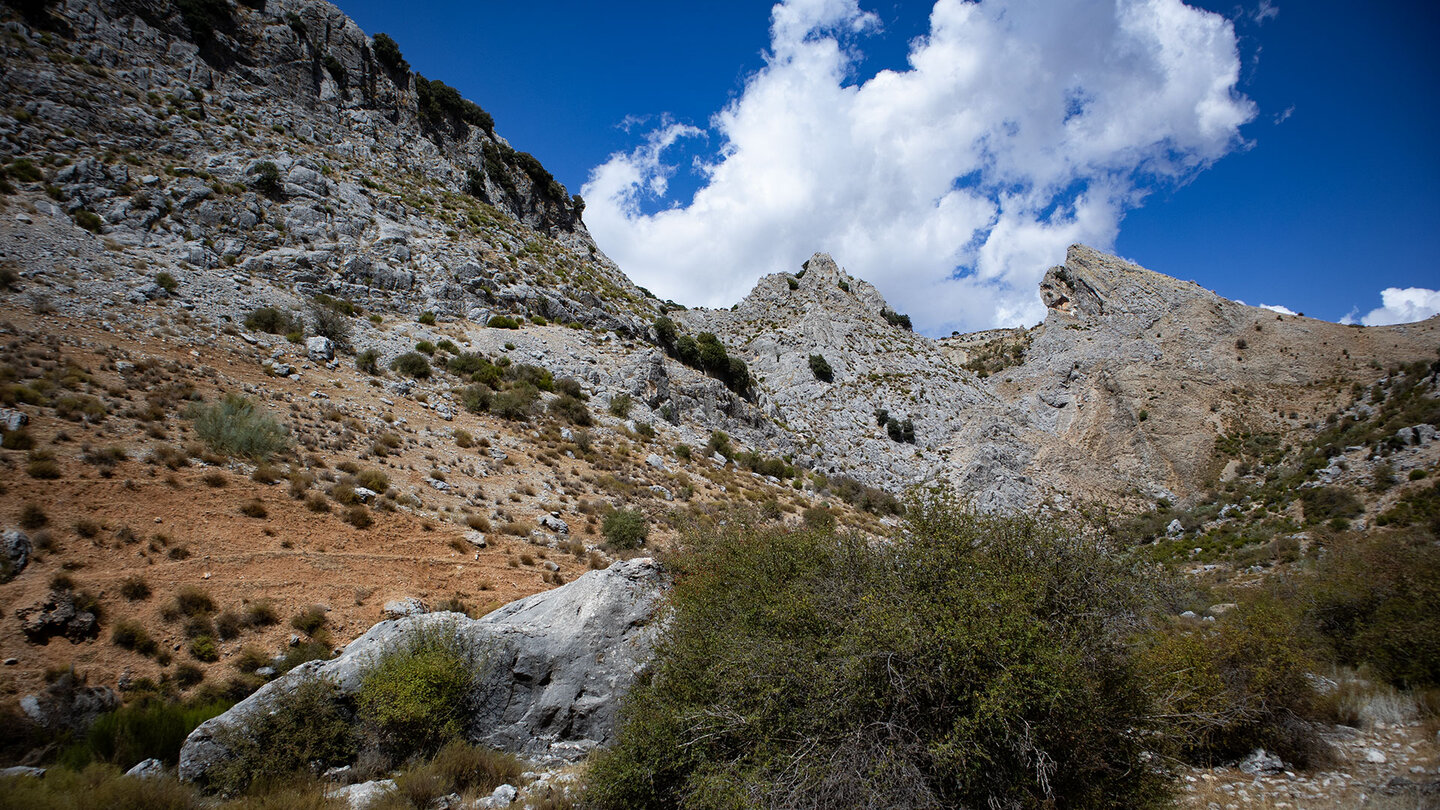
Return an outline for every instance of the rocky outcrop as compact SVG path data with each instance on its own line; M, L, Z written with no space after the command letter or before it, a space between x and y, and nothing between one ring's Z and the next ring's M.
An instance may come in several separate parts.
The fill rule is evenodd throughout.
M222 715L204 723L188 737L181 752L179 770L183 779L203 782L210 771L228 757L223 730L243 730L247 720L304 679L322 676L336 683L340 695L353 695L378 657L414 634L443 625L483 662L471 698L476 710L467 733L472 741L541 759L576 760L613 738L620 701L646 660L656 633L654 618L665 584L659 567L649 559L636 559L591 572L559 588L519 600L475 621L455 613L430 613L381 622L351 644L335 660L307 663L269 684Z
M4 158L46 163L51 126L85 133L64 146L68 164L21 186L41 204L24 226L61 225L73 236L82 221L111 245L146 252L152 269L196 285L185 291L202 309L235 295L227 270L232 265L304 300L318 293L351 300L370 309L457 318L507 312L642 334L655 306L595 247L579 216L582 208L534 157L507 144L485 112L443 84L378 58L372 39L336 7L321 0L295 0L183 7L155 0L76 0L46 5L47 31L32 20L14 20L0 51L19 114L0 121ZM131 280L119 297L139 305L171 294L120 262L115 280ZM197 269L216 271L225 280L193 278ZM93 293L58 303L65 307L96 299Z
M56 636L64 637L75 644L95 637L100 630L97 616L80 604L75 593L67 589L52 589L43 600L27 608L17 609L16 614L21 623L21 629L30 643L43 644Z

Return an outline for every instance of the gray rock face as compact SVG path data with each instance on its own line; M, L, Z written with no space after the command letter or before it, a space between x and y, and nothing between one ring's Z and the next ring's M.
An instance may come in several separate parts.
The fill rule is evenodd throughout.
M9 529L0 534L0 582L8 581L23 571L28 565L32 549L32 545L28 535L16 529Z
M649 655L656 629L652 621L665 585L659 567L649 559L635 559L585 574L567 585L511 603L476 621L455 613L428 614L381 622L355 641L335 660L307 663L265 686L224 714L199 726L187 739L180 755L180 778L203 782L209 772L229 755L217 735L222 729L243 730L247 717L266 710L272 701L310 676L331 679L343 695L355 693L378 656L426 628L449 627L485 662L471 698L477 709L468 726L471 741L534 757L571 761L612 740L620 702Z
M551 513L543 515L538 520L539 525L543 528L562 535L569 534L570 529L567 523L556 514Z

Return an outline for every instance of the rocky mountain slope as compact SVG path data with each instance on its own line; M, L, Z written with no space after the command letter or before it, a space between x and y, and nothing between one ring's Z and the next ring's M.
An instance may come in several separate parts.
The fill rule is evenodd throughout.
M435 607L478 615L527 596L481 621L483 636L513 613L536 621L502 631L563 650L544 666L575 664L559 612L597 608L589 588L641 550L612 542L603 525L616 511L637 514L655 548L738 503L789 525L839 523L877 537L896 533L894 497L912 485L947 482L985 508L1070 511L1112 520L1123 536L1201 576L1252 577L1316 550L1312 532L1425 522L1437 462L1440 320L1392 327L1350 327L1258 309L1078 245L1040 285L1048 316L1039 326L932 339L916 334L871 285L819 252L789 273L770 274L730 310L685 309L640 290L596 246L583 225L583 202L501 137L489 115L442 83L412 72L394 41L366 34L334 6L319 0L34 0L0 5L0 559L0 686L16 728L78 726L122 696L275 694L286 669L336 652L381 619ZM516 719L511 747L538 752L527 734L592 744L609 733L585 718L613 718L615 688L567 676L536 692L545 717ZM231 452L212 443L198 423L233 396L285 433L272 453ZM517 655L494 693L520 687L536 658ZM721 358L681 356L662 319ZM537 595L568 582L583 604Z
M1215 440L1227 434L1261 430L1300 436L1350 398L1352 385L1370 385L1396 363L1433 359L1440 344L1440 320L1390 327L1351 327L1244 306L1200 288L1077 245L1041 282L1048 318L1031 330L1005 330L933 340L909 332L873 287L838 268L830 257L817 253L798 273L769 275L733 310L691 310L680 317L693 331L711 330L739 349L760 384L762 403L797 437L802 457L815 468L894 488L930 481L948 481L984 506L1011 509L1046 503L1062 508L1086 499L1136 507L1159 498L1191 497L1216 481ZM893 438L877 411L913 422L913 441ZM833 379L824 381L809 365L812 354L825 358Z

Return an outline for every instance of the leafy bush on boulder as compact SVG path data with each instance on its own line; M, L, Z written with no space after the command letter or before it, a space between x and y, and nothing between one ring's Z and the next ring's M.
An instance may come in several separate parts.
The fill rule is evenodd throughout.
M432 753L463 734L470 709L468 703L474 678L484 667L484 656L468 647L452 626L441 625L422 628L383 653L366 674L356 698L358 714L366 733L378 742L385 751L403 758L416 753Z

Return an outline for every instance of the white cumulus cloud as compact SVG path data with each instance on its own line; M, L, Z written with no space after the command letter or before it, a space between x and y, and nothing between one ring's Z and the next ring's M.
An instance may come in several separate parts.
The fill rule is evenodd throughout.
M794 269L815 250L830 252L848 270L874 283L928 333L1035 322L1043 315L1035 284L1072 242L1110 248L1125 214L1155 187L1182 183L1242 143L1239 128L1256 116L1255 106L1236 89L1240 68L1234 28L1226 18L1171 0L1078 0L1057 4L1009 0L938 0L926 35L911 42L907 66L858 81L855 43L881 29L879 19L853 0L789 0L774 6L767 61L704 129L666 121L642 143L595 168L584 187L587 225L603 249L636 281L659 294L688 304L729 306L766 273ZM701 186L688 201L666 197L678 139L704 136L708 152L696 164Z
M1298 313L1283 305L1259 304L1258 307L1264 309L1270 310L1280 314L1294 316L1298 314Z
M1381 293L1382 307L1374 309L1359 319L1360 323L1369 326L1408 323L1427 319L1440 313L1440 291L1414 287L1409 288L1386 288ZM1347 317L1347 321L1354 322L1353 314Z

